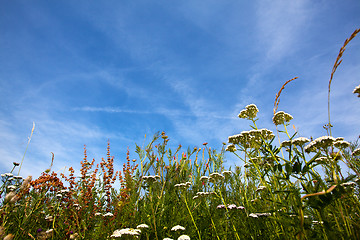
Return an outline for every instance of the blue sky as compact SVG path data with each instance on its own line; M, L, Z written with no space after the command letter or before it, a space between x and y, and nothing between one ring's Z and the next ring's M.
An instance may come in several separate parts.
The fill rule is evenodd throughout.
M127 147L131 150L131 157L136 158L134 151L135 143L142 144L146 133L148 139L158 131L165 131L174 147L180 144L185 148L196 146L201 147L203 142L208 142L210 147L219 149L229 136L249 129L249 122L236 117L240 110L253 102L260 109L258 126L276 130L271 121L275 96L284 82L294 77L300 77L288 85L282 93L279 109L292 114L300 136L316 138L327 134L322 127L327 121L327 87L332 67L342 44L360 24L360 0L337 1L321 0L267 1L216 1L212 0L170 1L38 1L1 1L0 22L0 172L9 172L13 161L20 162L34 121L36 126L21 172L23 176L31 175L36 176L50 166L52 151L55 155L53 171L63 171L65 166L78 168L83 156L83 145L87 144L89 159L95 158L99 162L106 154L107 140L111 142L111 151L119 170L126 157ZM360 133L360 100L351 92L360 82L360 39L358 35L348 46L344 54L342 63L334 76L331 99L331 112L334 137L344 136L347 141L354 141ZM229 156L229 164L240 164Z

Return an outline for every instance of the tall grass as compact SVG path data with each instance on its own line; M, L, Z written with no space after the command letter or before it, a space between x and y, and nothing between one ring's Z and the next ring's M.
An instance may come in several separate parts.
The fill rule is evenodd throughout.
M19 176L14 176L13 171L20 165L15 162L12 171L1 175L0 238L9 239L109 239L118 237L122 239L308 239L360 239L360 203L359 199L360 167L359 161L360 152L358 139L351 143L328 135L312 140L299 136L298 132L288 127L292 119L291 115L282 111L277 111L281 92L287 84L295 78L288 81L282 86L275 99L273 120L277 132L259 127L257 115L259 109L254 104L248 105L240 112L239 117L250 122L250 130L228 137L229 144L218 150L214 150L205 143L200 147L183 150L181 146L175 149L169 147L169 138L165 132L158 133L144 146L136 146L136 158L131 159L129 149L125 161L121 170L114 170L114 159L111 155L109 142L107 149L107 156L96 164L94 159L89 162L85 146L79 176L72 167L68 173L59 175L50 169L43 172L39 178L32 180L31 175L25 179ZM224 163L226 150L238 157L240 164L225 168ZM340 167L339 162L344 162L351 171L345 174ZM275 135L288 140L275 144Z

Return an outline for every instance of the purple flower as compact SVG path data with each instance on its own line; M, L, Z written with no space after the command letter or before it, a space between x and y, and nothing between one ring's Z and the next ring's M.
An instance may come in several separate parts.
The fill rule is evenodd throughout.
M40 227L37 231L37 232L41 232L42 230Z

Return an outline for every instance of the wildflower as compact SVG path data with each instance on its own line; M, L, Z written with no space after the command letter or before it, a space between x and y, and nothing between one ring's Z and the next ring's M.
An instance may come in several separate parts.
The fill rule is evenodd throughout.
M360 154L360 148L355 149L352 153L352 156L359 156Z
M231 175L232 173L232 171L223 171L222 174L226 177Z
M346 148L350 146L350 143L346 141L341 140L339 141L335 141L334 146L337 148L342 149Z
M310 141L310 140L304 137L299 137L297 138L296 138L292 140L292 144L297 146L301 146Z
M209 176L209 181L214 182L221 180L225 178L222 174L214 172L215 173L211 173Z
M5 176L9 177L13 177L13 174L11 173L5 173Z
M214 192L197 192L195 197L192 198L195 199L199 197L202 197L215 194Z
M235 145L234 144L230 144L226 147L225 151L234 152L237 150Z
M55 196L58 198L62 198L62 193L61 195L60 193Z
M237 206L235 204L231 204L227 206L229 207L227 208L232 209L237 209Z
M13 162L14 167L15 166L19 166L20 164L21 163Z
M174 186L179 188L182 189L186 189L190 187L191 186L191 182L187 182L185 183L175 184Z
M250 104L245 107L245 109L241 110L238 116L240 118L251 120L255 119L257 115L257 114L259 111L256 105L254 104Z
M249 217L257 218L262 217L266 217L271 216L271 213L252 213L248 215L250 216Z
M190 237L187 235L182 235L177 239L180 240L190 240Z
M174 240L170 238L169 238L165 238L162 240Z
M185 228L179 225L177 225L173 227L172 226L171 231L174 231L183 230L184 232Z
M210 178L207 176L201 176L200 179L200 181L204 181L203 182L208 180Z
M160 176L158 175L153 176L149 175L150 176L143 176L142 179L144 179L146 182L151 183L155 182L156 180L160 178Z
M330 136L323 136L316 139L311 142L304 148L305 152L310 153L310 152L314 152L317 150L322 149L320 148L325 149L330 146L332 146L336 139L334 137Z
M275 125L280 125L285 123L286 121L287 123L294 118L289 114L282 111L280 111L275 113L272 120Z
M12 191L16 190L16 186L13 185L9 185L7 188L11 191Z
M14 176L14 179L18 180L22 180L24 178L21 176Z
M124 228L126 229L117 230L116 229L110 237L122 237L122 235L129 235L136 236L140 235L141 231L140 229Z
M316 162L321 163L325 163L327 161L327 157L319 157L315 159Z
M97 216L101 216L102 214L98 212L93 215Z
M357 85L353 91L354 94L358 94L358 97L360 97L360 85L358 85L358 87Z
M347 183L343 183L339 185L347 187L345 186L351 186L352 187L356 185L356 183L354 182L345 182Z
M286 140L281 143L281 147L287 147L291 146L292 142L291 140Z
M115 216L111 213L109 212L105 214L104 213L103 217L111 217Z
M141 228L139 229L144 228L149 228L149 226L145 224L141 224L136 227L138 229Z

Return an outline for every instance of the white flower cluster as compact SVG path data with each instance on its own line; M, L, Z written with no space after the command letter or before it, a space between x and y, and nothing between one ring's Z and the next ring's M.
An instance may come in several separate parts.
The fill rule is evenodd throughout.
M232 171L225 170L227 171L223 171L222 174L223 175L226 177L231 176L232 172Z
M293 145L301 146L308 142L309 142L311 141L307 138L303 137L299 137L292 140L292 142Z
M201 176L200 178L200 182L201 181L205 182L209 180L209 177L207 176Z
M285 123L286 122L291 122L289 121L293 119L293 117L291 115L282 111L279 111L275 113L272 120L275 125L280 125Z
M358 94L358 97L360 97L360 85L358 85L358 87L357 85L353 91L354 94Z
M240 118L247 119L251 120L256 118L257 114L259 111L256 105L254 104L250 104L245 107L245 109L241 110L238 116Z
M339 141L335 141L334 146L339 149L343 149L349 147L350 145L350 143L346 141L341 140Z
M246 148L253 148L257 147L261 145L263 139L266 140L271 140L274 136L273 132L271 130L265 129L255 129L257 130L243 131L239 134L231 136L228 137L228 142L232 144L239 144Z
M229 144L229 146L228 144L225 150L225 151L234 152L237 150L235 145L233 144Z
M153 176L149 175L150 176L143 176L142 179L147 182L150 183L154 182L158 179L160 179L160 176L158 175Z
M190 237L187 235L183 235L179 236L178 240L190 240Z
M352 153L352 156L359 156L360 154L360 148L355 149Z
M141 224L136 227L138 229L144 228L148 228L150 227L146 224Z
M306 143L310 141L308 138L303 137L300 137L296 138L292 140L286 140L281 143L281 147L289 147L291 145L299 146L303 146Z
M325 149L328 147L333 145L333 144L336 140L334 137L330 136L323 136L316 139L311 142L304 148L305 152L310 153L310 152L314 152L319 149Z
M266 217L271 216L271 213L253 213L249 214L249 217L256 218L262 217Z
M217 209L223 209L227 208L231 210L234 209L244 210L246 208L242 206L237 206L234 204L228 204L227 207L224 205L219 205L218 204Z
M213 192L198 192L197 191L196 196L193 197L193 199L197 199L197 198L209 196L214 195L216 194Z
M140 229L124 228L126 229L115 230L111 236L109 237L116 237L114 238L121 237L124 235L129 235L137 237L140 235L141 231Z
M190 182L185 182L187 183L183 183L175 184L174 186L179 188L182 189L186 189L190 187L192 183Z
M184 231L185 229L185 228L179 225L177 225L173 227L172 226L171 231L176 231L180 230Z
M213 174L212 172L209 176L209 181L214 183L218 181L223 180L225 178L222 174L215 172Z

